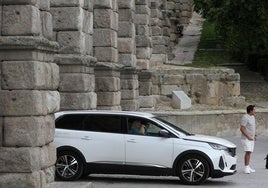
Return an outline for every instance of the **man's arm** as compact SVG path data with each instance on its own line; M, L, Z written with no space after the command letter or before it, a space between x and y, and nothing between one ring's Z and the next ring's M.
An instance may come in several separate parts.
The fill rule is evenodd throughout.
M253 138L248 134L245 126L241 125L240 128L240 130L245 137L249 140L254 140L254 138Z

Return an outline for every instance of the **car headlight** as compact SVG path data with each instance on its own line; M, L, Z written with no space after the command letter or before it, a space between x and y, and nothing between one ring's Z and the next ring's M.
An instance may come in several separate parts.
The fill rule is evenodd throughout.
M212 143L208 143L213 149L218 150L223 150L228 151L228 147L218 144Z

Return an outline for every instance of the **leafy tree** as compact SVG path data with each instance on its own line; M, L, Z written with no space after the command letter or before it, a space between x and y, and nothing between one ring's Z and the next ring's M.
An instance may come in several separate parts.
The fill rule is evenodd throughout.
M268 54L268 0L195 0L195 10L201 11L204 17L208 20L214 23L217 33L221 36L224 43L226 47L234 57L243 62L251 63L252 65L252 60L256 60L255 56L261 56L264 54Z

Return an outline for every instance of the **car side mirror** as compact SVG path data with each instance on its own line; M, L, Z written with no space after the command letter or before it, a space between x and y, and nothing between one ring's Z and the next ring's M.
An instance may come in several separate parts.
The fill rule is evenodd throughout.
M170 136L170 134L167 130L163 129L159 131L160 136L167 138L171 137Z

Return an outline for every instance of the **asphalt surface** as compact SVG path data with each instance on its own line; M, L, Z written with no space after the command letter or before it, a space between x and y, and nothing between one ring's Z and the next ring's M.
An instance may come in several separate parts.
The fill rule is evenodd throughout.
M268 169L265 168L265 164L266 164L264 159L268 153L268 136L266 137L262 136L261 138L258 138L255 144L255 149L252 155L251 161L251 165L257 172L249 174L244 174L243 170L244 166L243 161L244 153L240 141L240 137L226 138L231 141L237 145L237 173L233 175L217 179L208 179L204 184L197 186L200 187L209 187L213 188L226 187L232 187L241 188L247 187L262 188L268 186ZM196 187L196 186L183 185L178 178L168 177L158 177L136 176L112 175L93 175L81 180L83 182L92 182L93 188L126 188L163 188L188 187L186 188Z

